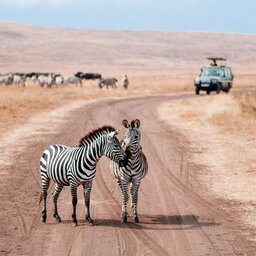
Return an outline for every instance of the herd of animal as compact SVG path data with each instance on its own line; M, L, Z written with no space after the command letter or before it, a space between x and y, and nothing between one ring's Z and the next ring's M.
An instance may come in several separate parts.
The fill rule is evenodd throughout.
M27 79L29 79L38 84L42 87L47 87L49 88L55 85L56 86L72 84L78 86L82 86L82 80L95 80L95 79L99 80L98 85L101 90L104 86L108 89L110 85L113 89L117 88L116 84L118 81L115 77L107 78L102 78L102 75L99 73L88 73L78 72L71 76L64 76L60 74L52 73L30 72L32 73L14 73L0 74L0 85L4 85L6 86L13 85L17 85L25 87ZM121 81L122 86L124 89L128 89L129 81L127 75L124 75Z
M110 167L110 171L115 178L120 188L122 199L122 204L121 221L126 224L128 215L127 210L128 198L131 197L131 205L133 213L133 219L135 223L139 223L138 210L137 211L138 193L141 181L146 175L148 171L148 165L146 157L142 151L140 143L141 139L140 126L140 119L132 120L130 123L125 119L121 122L126 129L126 133L122 143L117 139L116 134L119 132L114 128L110 126L104 126L94 130L83 137L77 147L69 147L59 144L54 144L50 146L44 151L40 160L40 168L42 183L40 201L43 201L42 212L42 222L46 222L47 214L46 206L47 198L47 191L50 185L50 181L55 182L55 189L52 194L53 198L54 210L53 216L58 222L62 222L58 212L57 201L59 196L64 186L70 186L71 192L73 210L72 215L72 222L74 227L78 225L76 216L77 194L77 186L82 185L84 190L85 204L86 208L85 219L91 224L93 224L90 214L90 195L94 178L96 174L96 166L101 157L104 155L111 159Z

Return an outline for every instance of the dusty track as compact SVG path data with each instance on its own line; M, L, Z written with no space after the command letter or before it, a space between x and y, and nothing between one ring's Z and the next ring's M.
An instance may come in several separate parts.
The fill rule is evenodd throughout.
M83 105L69 114L59 130L55 131L44 129L23 143L22 151L15 152L15 160L1 168L1 193L3 197L1 204L1 237L5 238L1 242L1 253L13 255L198 255L253 255L254 251L252 245L239 235L235 220L229 219L221 209L222 205L212 205L204 195L204 190L197 184L196 171L202 170L203 166L195 166L189 162L190 147L186 138L158 119L156 108L166 100L170 100L180 97L194 97L188 94L178 96L153 97L125 100L109 100L89 105ZM77 190L79 194L78 213L79 227L73 228L71 224L71 201L69 188L65 188L59 198L59 212L64 222L56 224L52 216L52 208L51 195L48 199L48 217L46 225L40 222L40 215L41 209L38 205L38 200L40 188L40 179L38 164L41 153L49 144L58 143L74 146L78 144L79 138L92 129L107 124L120 128L122 118L140 118L142 125L142 146L149 162L149 173L143 181L139 195L139 213L141 224L137 225L132 223L132 218L128 219L129 223L125 225L120 223L120 193L117 185L109 170L109 160L105 158L100 161L91 196L91 213L96 226L89 226L84 220L84 204L81 187ZM45 121L45 126L51 128L52 123ZM120 138L124 135L121 131Z

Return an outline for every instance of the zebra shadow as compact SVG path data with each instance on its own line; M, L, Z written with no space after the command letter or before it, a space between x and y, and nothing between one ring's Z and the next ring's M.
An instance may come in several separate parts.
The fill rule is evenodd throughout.
M96 219L94 225L97 226L115 227L120 228L145 229L143 230L186 230L195 229L208 226L206 227L216 226L221 225L213 220L215 219L204 219L200 220L200 217L195 215L173 215L169 216L163 215L140 215L140 223L138 224L133 223L133 217L128 218L128 223L121 223L121 220L100 219Z

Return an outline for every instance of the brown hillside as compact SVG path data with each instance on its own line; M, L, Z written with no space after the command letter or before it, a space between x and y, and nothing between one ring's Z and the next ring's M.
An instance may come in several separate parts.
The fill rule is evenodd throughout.
M69 72L74 71L91 71L114 70L122 72L131 71L142 72L150 70L152 73L165 70L174 71L180 71L186 73L197 73L200 66L208 64L206 57L214 55L226 57L235 71L249 73L255 69L256 64L256 36L252 35L229 33L178 32L166 31L104 31L73 29L50 28L4 22L0 22L0 37L1 41L0 50L0 73L12 71L23 71L28 72L37 70L44 71Z

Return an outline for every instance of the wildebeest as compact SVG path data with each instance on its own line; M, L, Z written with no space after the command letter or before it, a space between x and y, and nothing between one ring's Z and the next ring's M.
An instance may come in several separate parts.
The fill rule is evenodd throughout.
M78 72L75 74L73 75L79 78L88 80L90 79L94 79L92 80L97 79L101 79L102 77L100 73L88 73Z
M102 77L100 73L85 73L83 77L85 78L83 79L89 79L87 80L92 79L102 79Z
M119 81L115 78L105 78L107 79L103 79L99 81L98 85L100 89L102 89L104 85L105 85L108 90L108 86L112 86L113 89L117 88L116 86L116 82L117 82Z
M124 76L122 79L122 84L124 89L128 89L129 82L128 77L129 76L125 75Z

